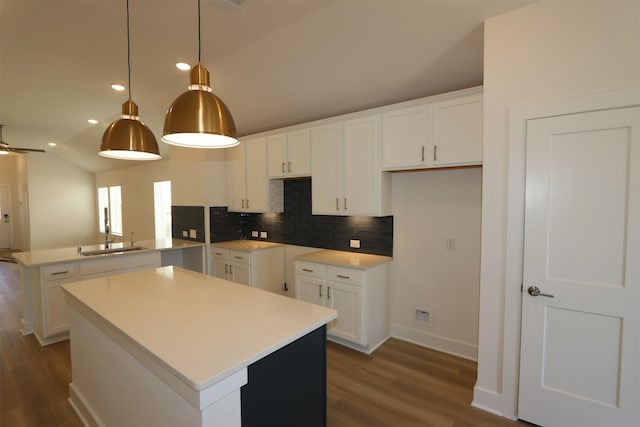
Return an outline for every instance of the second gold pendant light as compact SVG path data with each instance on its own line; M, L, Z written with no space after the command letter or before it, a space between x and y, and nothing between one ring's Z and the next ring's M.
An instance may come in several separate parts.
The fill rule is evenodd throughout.
M238 145L235 123L229 110L222 100L213 94L210 84L210 73L201 63L201 23L200 0L198 0L198 63L191 69L189 90L178 97L169 108L165 118L162 140L166 143L182 147L199 148L226 148Z

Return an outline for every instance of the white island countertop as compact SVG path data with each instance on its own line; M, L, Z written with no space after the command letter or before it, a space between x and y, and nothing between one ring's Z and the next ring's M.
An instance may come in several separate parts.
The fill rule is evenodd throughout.
M115 328L121 336L137 347L194 390L203 390L336 318L337 312L331 309L285 297L176 267L170 266L70 283L62 285L69 305L86 309Z
M85 256L78 253L77 247L73 247L53 249L47 249L23 252L16 252L11 255L26 267L32 267L55 263L72 261L93 259L97 257L122 256L144 252L153 251L162 251L192 247L204 246L204 243L177 239L157 239L155 240L147 240L135 241L133 245L142 247L144 249L128 252ZM104 244L80 246L82 251L88 251L104 249ZM109 248L119 248L132 246L131 242L115 242L109 244Z
M369 254L332 250L320 250L322 251L313 252L296 256L295 260L314 262L341 267L346 267L364 270L386 262L392 261L391 257Z

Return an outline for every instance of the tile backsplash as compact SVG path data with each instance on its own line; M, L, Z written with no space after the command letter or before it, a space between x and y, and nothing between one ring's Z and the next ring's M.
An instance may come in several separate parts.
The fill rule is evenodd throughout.
M267 232L267 239L256 239L295 245L332 249L392 256L393 250L393 217L343 216L311 215L311 179L288 180L284 182L285 213L249 214L228 212L226 207L210 207L211 242L239 239L251 239L251 231ZM361 247L357 249L348 247L351 239L360 240Z
M205 237L204 206L172 206L171 210L172 216L172 236L179 239L195 241L205 243ZM183 235L183 230L188 232L191 230L195 230L196 236L195 238L188 237Z

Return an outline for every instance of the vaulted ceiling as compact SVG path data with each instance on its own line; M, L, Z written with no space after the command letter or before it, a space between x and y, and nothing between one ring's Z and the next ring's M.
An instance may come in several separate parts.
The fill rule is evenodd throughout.
M252 133L482 84L483 56L483 20L525 5L532 0L244 0L202 0L202 63L211 71L213 91L231 108L240 136ZM118 118L127 92L115 92L109 87L113 83L127 84L126 0L0 0L0 123L5 124L3 139L13 147L45 148L49 153L27 155L57 155L93 172L131 166L131 162L100 158L97 153L105 126ZM174 99L188 88L188 73L174 67L179 60L193 65L198 59L197 0L130 0L132 99L139 105L141 118L156 135L163 155L168 156L168 146L160 141L165 111ZM96 125L87 124L89 117L100 121ZM57 143L56 148L47 147L48 141Z

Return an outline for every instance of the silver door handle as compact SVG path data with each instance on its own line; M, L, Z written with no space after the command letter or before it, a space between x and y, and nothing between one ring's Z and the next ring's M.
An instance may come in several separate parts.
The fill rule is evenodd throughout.
M542 291L536 286L530 286L527 290L530 295L533 296L541 296L553 298L555 296L553 295L540 292Z

